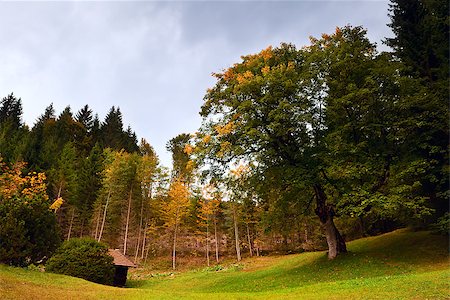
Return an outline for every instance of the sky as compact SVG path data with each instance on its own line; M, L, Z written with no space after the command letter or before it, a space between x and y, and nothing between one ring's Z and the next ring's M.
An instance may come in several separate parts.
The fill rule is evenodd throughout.
M145 138L155 149L163 165L171 166L171 158L165 147L167 141L181 133L193 133L201 126L199 113L206 90L216 83L211 75L239 62L241 56L256 53L270 45L277 46L283 42L293 43L299 48L309 44L309 36L319 37L323 33L332 33L336 27L345 25L362 26L368 30L368 38L383 50L387 49L380 41L393 35L389 28L388 1L335 1L243 1L85 2L0 2L0 99L12 92L22 99L24 122L31 127L51 102L58 114L69 104L74 114L87 103L102 120L113 105L121 108L125 128L130 125L139 138Z

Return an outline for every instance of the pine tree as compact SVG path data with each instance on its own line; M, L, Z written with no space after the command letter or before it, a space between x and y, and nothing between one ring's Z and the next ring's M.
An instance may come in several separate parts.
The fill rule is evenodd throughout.
M103 159L101 147L97 143L90 152L89 156L83 159L80 163L79 181L80 181L79 199L80 221L80 237L86 234L86 230L90 221L94 215L93 212L95 202L99 194L102 182L101 172L103 171Z
M26 139L28 135L28 130L22 122L22 108L21 99L15 97L12 93L0 101L0 153L2 156L4 161L10 162L14 162L23 157L26 145Z
M121 151L119 150L125 149L124 140L123 128L122 115L119 108L115 109L114 105L110 110L106 116L104 121L101 125L101 136L104 148L108 147L114 150Z
M410 67L412 72L432 82L438 80L447 80L449 72L449 25L448 21L449 7L449 2L445 0L391 0L390 9L391 22L389 25L393 31L396 37L387 39L386 43L394 49L396 56L402 60L406 65Z

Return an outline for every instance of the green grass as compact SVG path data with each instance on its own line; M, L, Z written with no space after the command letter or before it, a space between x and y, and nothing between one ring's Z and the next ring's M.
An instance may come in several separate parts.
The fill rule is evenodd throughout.
M242 268L229 268L218 272L201 270L178 273L168 276L150 276L147 270L135 270L132 276L140 280L129 280L129 288L116 288L103 286L71 277L0 266L0 299L114 299L118 298L139 299L450 299L450 279L448 245L448 239L428 232L414 232L406 230L399 230L380 236L361 239L348 243L348 253L330 261L326 258L326 252L316 252L274 257L263 257L245 260Z

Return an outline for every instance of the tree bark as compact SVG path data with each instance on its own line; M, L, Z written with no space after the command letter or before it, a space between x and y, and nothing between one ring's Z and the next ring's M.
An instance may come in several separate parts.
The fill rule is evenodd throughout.
M237 257L237 261L241 261L241 257L239 241L239 237L237 220L235 202L233 205L233 215L234 223L235 241L236 253Z
M105 206L103 215L102 224L100 230L100 231L97 242L98 241L99 243L101 240L102 235L105 223L107 211L108 203L109 205L109 200L111 193L111 191L108 192L107 200Z
M327 241L328 247L328 259L334 259L338 254L347 252L346 247L345 241L342 237L335 225L333 220L334 214L334 208L326 203L326 196L321 185L319 184L315 184L314 187L316 202L316 209L315 211L320 220L321 224L324 229Z
M126 223L125 233L124 242L124 249L123 254L126 255L127 245L127 239L128 235L129 223L131 207L132 191L132 186L130 189L130 192L128 204L127 216Z
M73 224L75 213L75 208L72 208L72 212L71 219L70 221L68 234L67 239L68 240L70 239L72 230Z
M249 248L250 256L251 258L253 255L253 251L252 247L250 234L249 225L250 224L246 223L247 235Z
M146 263L148 258L150 247L150 243L147 243L145 254L144 264L145 263Z
M209 248L209 220L207 220L206 237L206 252L207 262L207 266L210 266Z
M217 222L218 221L214 220L214 226L215 242L216 262L219 263L219 253L218 244L217 227Z
M146 244L146 240L147 226L147 221L146 219L145 224L143 235L143 241L142 245L141 260L145 259L144 258L144 252Z
M136 263L138 256L138 255L140 248L141 234L143 230L142 228L143 224L143 218L144 204L144 200L142 197L141 202L140 220L138 235L138 237L137 246L136 246L134 262Z
M79 237L82 238L84 233L84 226L85 220L82 216L81 221L80 229L80 233Z
M174 233L173 247L172 260L172 267L174 271L176 268L176 247L177 233L178 225L176 222L175 226Z

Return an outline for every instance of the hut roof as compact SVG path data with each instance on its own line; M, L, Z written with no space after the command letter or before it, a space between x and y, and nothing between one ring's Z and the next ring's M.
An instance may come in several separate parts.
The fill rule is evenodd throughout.
M135 267L137 266L124 255L121 253L119 249L109 249L108 251L110 256L112 256L114 260L114 262L113 260L114 265L119 266L131 267Z

